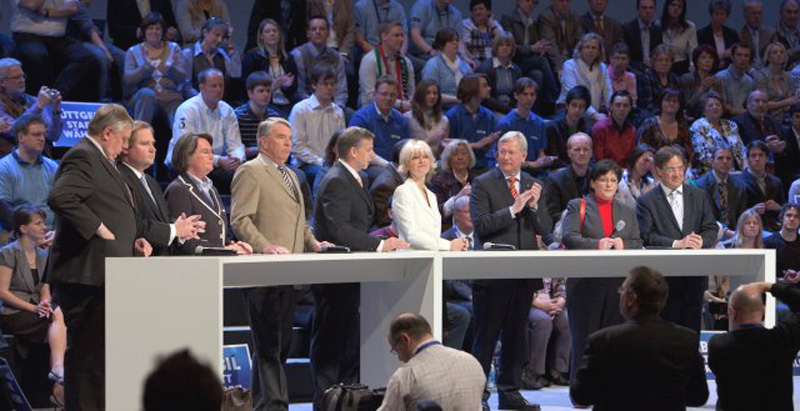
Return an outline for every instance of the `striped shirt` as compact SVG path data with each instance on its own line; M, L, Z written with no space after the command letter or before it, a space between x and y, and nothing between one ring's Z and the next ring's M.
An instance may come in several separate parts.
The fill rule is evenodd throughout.
M245 147L258 147L258 138L257 133L259 124L264 120L270 117L282 117L279 113L268 106L263 116L258 115L252 111L248 101L234 110L239 126L241 140Z

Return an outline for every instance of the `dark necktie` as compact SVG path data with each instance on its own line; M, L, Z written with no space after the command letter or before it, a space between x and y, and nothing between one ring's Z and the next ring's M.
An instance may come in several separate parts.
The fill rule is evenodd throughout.
M728 217L729 219L728 210L727 185L726 181L722 181L718 183L718 189L720 204L720 218L722 223L728 224Z
M294 195L295 199L299 201L299 194L297 189L290 177L286 168L286 166L282 165L277 165L278 169L285 184Z

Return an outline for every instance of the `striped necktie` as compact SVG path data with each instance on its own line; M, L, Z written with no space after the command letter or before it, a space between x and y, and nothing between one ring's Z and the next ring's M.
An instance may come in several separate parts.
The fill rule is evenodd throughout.
M299 194L296 187L292 181L285 166L283 165L278 165L277 167L285 184L295 196L295 200L299 200Z

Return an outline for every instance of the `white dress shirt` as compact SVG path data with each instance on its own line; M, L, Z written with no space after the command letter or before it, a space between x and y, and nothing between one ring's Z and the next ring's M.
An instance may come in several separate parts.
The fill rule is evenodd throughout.
M345 119L343 111L339 106L332 102L325 106L321 105L314 93L310 97L295 104L291 111L288 120L291 125L293 142L291 150L293 157L293 164L297 166L308 164L322 165L326 147L329 141L335 132L345 127Z
M202 93L187 100L178 107L174 119L172 139L170 141L165 161L166 165L170 166L173 149L178 140L186 133L206 133L212 136L213 143L212 150L214 155L213 163L216 168L221 157L225 156L237 158L243 163L245 159L245 149L241 139L238 121L233 108L223 101L219 101L216 109L210 109L202 98Z

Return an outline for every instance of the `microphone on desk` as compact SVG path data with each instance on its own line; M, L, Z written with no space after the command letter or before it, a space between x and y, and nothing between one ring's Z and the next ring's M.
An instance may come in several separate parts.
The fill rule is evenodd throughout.
M510 244L500 243L484 242L483 245L483 250L506 251L510 251L517 250L515 246Z
M616 224L614 228L614 229L609 237L612 237L620 232L625 229L626 224L624 220L619 220Z
M208 247L200 245L195 247L194 254L198 256L237 256L237 251L223 247Z

